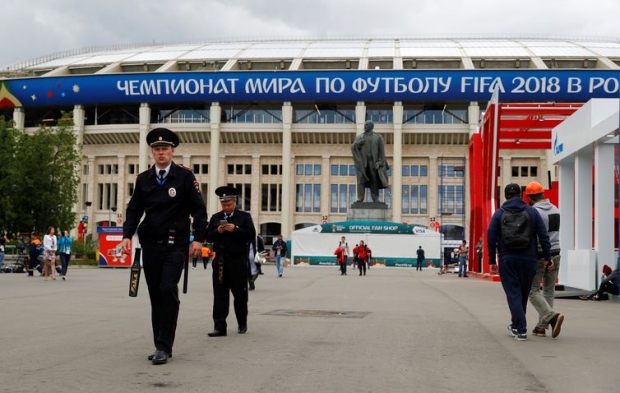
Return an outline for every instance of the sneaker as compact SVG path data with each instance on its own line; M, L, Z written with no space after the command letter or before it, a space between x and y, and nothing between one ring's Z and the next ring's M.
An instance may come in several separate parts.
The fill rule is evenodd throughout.
M63 274L62 279L62 280L66 280L66 278Z
M533 332L532 332L534 336L541 337L546 337L546 333L545 329L537 326L537 327L534 328Z
M514 337L516 340L521 341L526 341L527 339L527 334L525 333L517 333Z
M511 324L507 326L507 328L508 332L514 337L516 338L517 334L518 336L518 331L515 329L513 329Z
M552 337L555 338L559 335L561 331L561 327L564 319L563 315L557 312L549 322L551 326L552 332Z

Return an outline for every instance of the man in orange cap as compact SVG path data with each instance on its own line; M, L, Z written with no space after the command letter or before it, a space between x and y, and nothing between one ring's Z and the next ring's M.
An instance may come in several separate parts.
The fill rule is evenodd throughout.
M559 209L543 196L544 190L541 184L537 182L531 182L526 186L525 193L529 205L534 207L540 215L547 230L551 247L551 259L548 264L543 257L541 246L538 243L536 271L529 297L531 303L539 314L539 321L532 334L541 337L545 337L547 328L550 324L552 328L551 334L554 339L558 336L565 316L553 310L555 287L560 265L560 245L559 238L560 216Z

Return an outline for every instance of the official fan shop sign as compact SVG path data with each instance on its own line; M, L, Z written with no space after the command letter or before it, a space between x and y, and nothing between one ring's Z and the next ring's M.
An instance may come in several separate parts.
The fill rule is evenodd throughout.
M620 71L616 70L380 70L344 71L303 71L243 72L234 71L206 72L144 73L102 75L81 75L11 79L0 82L0 107L19 107L130 103L270 101L369 101L375 100L406 101L437 100L488 101L494 89L498 89L503 101L575 101L584 102L592 98L618 98Z
M412 225L408 225L391 222L375 221L342 221L344 222L339 222L320 225L322 233L330 232L335 233L347 233L351 234L360 233L387 234L421 234L426 233L427 229L425 227Z

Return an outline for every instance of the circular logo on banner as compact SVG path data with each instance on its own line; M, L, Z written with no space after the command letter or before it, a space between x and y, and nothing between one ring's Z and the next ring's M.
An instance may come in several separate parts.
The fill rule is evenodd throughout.
M430 222L430 226L431 228L435 228L436 224L435 221L431 221L433 222Z
M177 193L175 188L170 188L168 191L169 196L171 197L175 197Z
M120 218L119 218L116 220L117 224L121 224L122 223L122 219Z

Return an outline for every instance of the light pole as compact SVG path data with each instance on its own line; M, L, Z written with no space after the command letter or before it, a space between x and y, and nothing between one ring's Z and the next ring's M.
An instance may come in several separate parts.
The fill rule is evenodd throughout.
M83 245L85 248L85 242L88 224L89 220L88 219L88 209L92 204L92 202L90 201L85 201L86 209L86 216L87 220L82 222L82 233Z
M112 206L110 210L109 215L108 226L112 226L111 215L112 212L116 213L115 212L117 211L117 207L116 206ZM114 225L115 227L115 222Z

